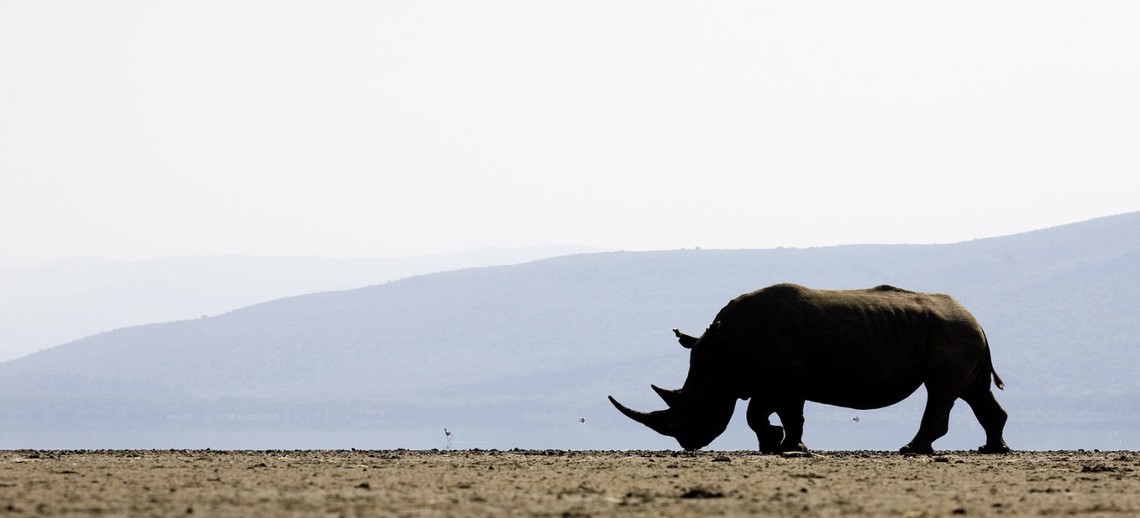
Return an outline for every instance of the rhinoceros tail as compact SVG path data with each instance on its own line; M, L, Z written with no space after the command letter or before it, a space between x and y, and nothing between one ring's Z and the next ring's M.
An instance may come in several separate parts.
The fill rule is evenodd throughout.
M993 369L991 364L991 371L993 378L995 384L998 389L1003 390L1005 386L1004 382L998 374Z
M1004 382L994 369L988 339L985 334L984 330L982 330L983 338L986 348L986 360L989 366L990 373L992 376L995 386L1000 390L1004 390L1005 385Z

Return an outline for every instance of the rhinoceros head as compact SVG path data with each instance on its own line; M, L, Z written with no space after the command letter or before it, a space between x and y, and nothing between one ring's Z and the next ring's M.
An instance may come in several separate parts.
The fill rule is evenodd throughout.
M677 332L681 344L691 349L689 374L681 390L669 390L650 385L665 402L668 408L650 412L639 412L624 406L611 396L609 400L621 413L661 434L675 438L683 449L690 450L699 449L709 444L725 430L734 411L736 397L727 389L723 380L725 373L720 364L723 360L724 349L714 338L715 333L706 332L700 339L694 339Z

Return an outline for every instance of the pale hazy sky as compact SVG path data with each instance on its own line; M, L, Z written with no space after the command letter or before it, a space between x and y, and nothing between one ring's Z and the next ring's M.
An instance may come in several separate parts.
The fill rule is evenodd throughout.
M0 0L0 267L17 267L80 254L135 260L174 255L403 256L493 246L575 244L620 249L811 246L852 243L950 242L1028 230L1140 209L1140 2L767 2L473 1L341 2L321 1L51 2Z

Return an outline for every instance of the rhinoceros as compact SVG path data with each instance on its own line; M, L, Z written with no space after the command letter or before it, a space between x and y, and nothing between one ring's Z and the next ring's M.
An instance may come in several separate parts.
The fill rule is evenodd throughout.
M747 422L757 436L760 452L808 451L802 440L805 401L858 409L874 409L896 404L925 384L928 398L917 435L899 450L903 453L933 453L933 442L947 433L950 409L958 398L968 403L985 432L986 442L978 451L985 453L1004 453L1010 451L1001 435L1008 416L991 392L990 378L1000 390L1005 385L994 369L987 339L976 319L957 301L948 295L915 292L885 285L863 290L816 290L792 284L779 284L739 296L726 305L699 339L673 329L681 345L690 350L689 373L681 389L671 391L651 385L669 408L647 413L631 410L610 396L610 401L622 414L664 435L674 437L686 451L706 446L726 429L738 399L749 400ZM778 416L783 427L768 422L772 412Z

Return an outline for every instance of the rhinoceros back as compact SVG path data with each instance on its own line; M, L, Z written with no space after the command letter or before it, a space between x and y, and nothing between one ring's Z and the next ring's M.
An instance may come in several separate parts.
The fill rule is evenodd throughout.
M932 375L937 375L938 363L949 359L958 362L965 356L983 356L986 351L981 329L966 309L948 295L913 292L885 285L863 290L815 290L792 284L780 284L740 296L728 304L716 318L729 343L739 347L748 391L790 391L812 401L856 408L878 408L895 403L907 397Z

